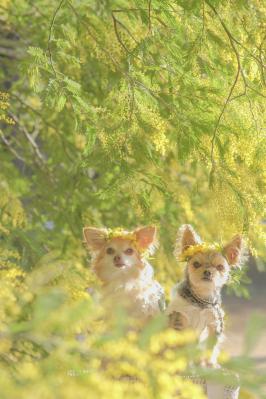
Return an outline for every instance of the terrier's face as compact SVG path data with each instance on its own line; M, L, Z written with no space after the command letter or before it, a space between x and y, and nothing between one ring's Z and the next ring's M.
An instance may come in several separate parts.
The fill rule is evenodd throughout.
M221 253L214 251L210 251L205 253L198 253L191 257L188 262L187 267L187 271L189 278L190 282L195 286L199 287L200 285L204 290L204 286L209 292L220 288L228 281L230 271L230 267L227 261Z
M219 252L215 250L211 250L204 252L197 252L188 259L186 271L189 280L193 286L198 288L202 292L212 293L211 292L221 288L228 280L230 273L232 267L240 266L244 256L244 246L242 237L237 235ZM178 256L183 253L186 249L202 243L201 239L190 225L184 225L180 228L177 240L177 245L175 253Z
M106 283L122 278L137 277L140 271L143 267L142 256L142 252L151 249L155 242L156 228L152 226L138 229L133 232L136 238L134 241L130 239L119 237L108 239L107 230L88 227L83 230L86 242L94 258L93 267L96 274L102 281Z

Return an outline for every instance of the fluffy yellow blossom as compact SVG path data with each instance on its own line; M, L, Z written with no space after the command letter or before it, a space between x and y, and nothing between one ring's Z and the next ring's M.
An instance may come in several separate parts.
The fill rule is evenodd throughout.
M167 330L151 338L150 343L150 349L152 353L158 353L164 349L168 348L169 347L173 349L191 342L195 341L196 337L195 333L193 331L189 330L182 332L177 331L173 329L167 329Z
M155 147L156 151L162 155L165 155L167 150L169 140L168 142L168 140L163 132L162 132L159 131L152 135L152 140Z
M0 92L0 121L5 122L5 123L10 125L14 125L15 123L13 119L6 115L6 111L9 107L10 105L8 101L9 99L9 97L7 93Z

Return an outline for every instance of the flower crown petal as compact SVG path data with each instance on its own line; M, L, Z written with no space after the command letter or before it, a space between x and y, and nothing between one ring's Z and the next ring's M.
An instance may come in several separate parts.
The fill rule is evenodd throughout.
M188 261L189 258L193 256L197 253L205 253L211 250L215 250L221 252L222 252L222 245L215 243L210 244L206 243L203 242L203 243L195 245L192 245L190 246L181 253L178 260L181 262Z
M112 229L108 229L106 237L106 240L109 240L114 238L118 238L132 241L134 244L134 245L138 252L145 256L147 253L146 249L143 248L139 246L137 239L136 233L132 232L125 231L123 228L119 227L118 228Z

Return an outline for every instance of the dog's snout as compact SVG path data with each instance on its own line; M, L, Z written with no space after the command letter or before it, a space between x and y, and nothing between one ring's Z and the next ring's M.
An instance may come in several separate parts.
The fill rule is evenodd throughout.
M119 255L115 255L117 256L114 256L114 261L116 262L120 262L121 261L121 257Z
M211 277L211 272L208 270L204 270L204 273L203 273L205 277Z

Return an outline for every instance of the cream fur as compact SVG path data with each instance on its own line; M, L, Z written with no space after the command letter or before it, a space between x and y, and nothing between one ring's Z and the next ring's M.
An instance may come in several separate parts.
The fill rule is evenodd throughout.
M108 238L101 240L104 229L86 228L83 230L88 234L83 234L92 255L92 267L94 271L103 284L102 293L102 300L106 308L111 310L115 307L121 306L127 310L128 314L141 320L146 320L160 312L159 300L161 301L164 293L163 289L160 285L154 278L153 268L145 258L150 253L154 251L157 243L156 236L156 230L153 226L136 229L133 233L135 233L136 241L123 237ZM138 252L141 248L142 252Z

